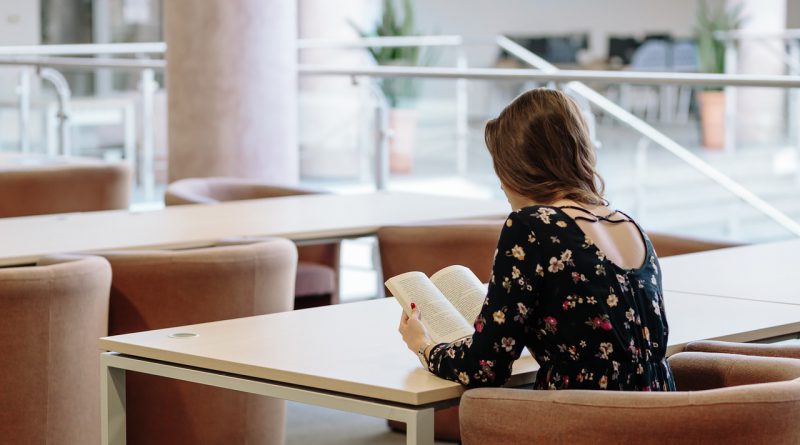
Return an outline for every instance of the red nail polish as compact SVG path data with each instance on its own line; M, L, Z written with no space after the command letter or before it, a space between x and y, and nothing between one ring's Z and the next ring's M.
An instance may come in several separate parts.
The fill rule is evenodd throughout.
M411 308L412 310L416 308L415 302L414 304L412 301L411 306Z

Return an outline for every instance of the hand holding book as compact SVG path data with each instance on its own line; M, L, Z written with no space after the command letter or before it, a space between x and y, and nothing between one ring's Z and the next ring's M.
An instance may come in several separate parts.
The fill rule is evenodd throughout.
M418 307L432 341L436 343L448 343L472 334L474 320L480 312L485 298L486 288L472 272L464 266L454 265L440 270L429 278L420 272L410 272L393 277L386 281L386 287L401 305L406 314L410 316L412 302Z

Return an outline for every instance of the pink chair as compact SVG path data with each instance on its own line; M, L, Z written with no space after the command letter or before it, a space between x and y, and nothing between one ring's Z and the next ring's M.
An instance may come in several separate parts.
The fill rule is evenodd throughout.
M320 192L307 189L274 185L249 179L216 177L218 178L192 178L175 181L166 188L165 199L166 205L207 204L229 201L315 194ZM295 295L295 309L331 304L339 303L339 288L338 279L340 242L329 242L298 247L299 264L298 262Z
M124 209L128 207L130 198L131 178L130 168L125 164L88 163L84 164L73 164L30 166L3 166L0 170L0 217L9 217L61 213Z
M229 240L207 248L172 251L163 250L107 252L101 254L110 262L113 272L109 329L111 335L266 314L292 310L297 259L296 248L291 241L278 238L256 240ZM285 401L131 372L127 376L127 440L129 444L194 444L231 444L278 445L284 443Z
M699 444L800 444L800 430L795 422L800 416L800 360L723 354L685 352L673 355L669 360L675 375L678 392L653 393L588 391L584 390L540 391L509 389L475 389L466 391L460 402L461 435L464 445L492 443L515 444L540 443L590 444L603 443L632 443L648 445Z
M100 372L98 338L107 335L111 270L107 261L98 257L61 255L42 258L35 266L0 268L0 365L0 442L7 444L57 444L74 445L95 444L100 442Z

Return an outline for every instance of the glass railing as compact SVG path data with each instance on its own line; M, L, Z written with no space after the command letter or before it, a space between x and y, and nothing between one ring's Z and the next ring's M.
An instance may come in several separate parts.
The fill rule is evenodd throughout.
M702 75L694 73L560 70L511 40L502 37L466 40L454 35L403 39L375 39L352 42L301 41L301 54L343 48L364 54L366 46L432 45L437 56L428 58L425 66L342 66L300 65L300 153L302 182L340 191L382 188L491 197L502 197L483 139L483 126L520 92L542 85L564 89L581 103L598 146L598 163L613 205L630 211L650 229L747 241L769 240L800 234L800 173L797 141L788 111L777 113L776 131L763 141L737 136L735 146L722 149L704 149L697 93L709 85L739 89L761 87L788 99L800 85L800 77L789 76ZM138 201L158 200L166 179L166 105L161 74L164 62L126 59L73 59L87 48L72 51L6 54L0 49L0 64L51 67L66 75L104 67L129 74L120 91L101 96L70 96L68 126L70 154L131 161L137 169ZM29 69L28 152L63 153L58 145L59 101L54 89ZM24 148L18 130L23 125L22 87L14 91L0 91L0 126L0 151L18 151ZM402 80L414 99L391 97L392 91L380 85L384 79ZM739 131L759 122L762 116L742 111L727 126ZM147 52L162 53L164 44L137 44L154 46ZM103 54L114 54L113 48L103 48Z

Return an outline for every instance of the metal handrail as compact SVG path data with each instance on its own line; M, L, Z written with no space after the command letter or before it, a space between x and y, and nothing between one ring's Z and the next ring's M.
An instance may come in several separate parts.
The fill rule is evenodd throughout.
M758 39L778 39L787 40L800 39L800 29L786 29L781 31L764 31L742 30L718 31L714 33L714 37L719 40L735 40Z
M57 56L72 55L86 55L161 54L166 52L167 46L165 42L146 42L144 43L73 44L0 46L0 56L13 55L46 55ZM393 47L424 46L459 46L470 43L491 43L490 39L482 38L467 39L457 35L447 35L443 36L372 37L357 39L297 39L297 49L338 48Z
M609 83L629 83L647 85L685 85L708 86L769 87L776 88L800 88L800 76L762 75L689 74L685 73L657 72L566 70L547 71L536 69L475 68L462 69L458 68L378 66L350 67L315 65L299 65L298 70L301 75L340 75L382 77L416 77L425 78L512 81L564 82L575 81L589 81Z
M0 55L81 55L110 54L133 54L162 53L166 52L166 42L148 42L146 43L120 43L98 44L68 44L46 45L28 45L0 46Z
M588 81L611 83L630 83L648 85L677 85L800 88L800 76L700 74L657 72L567 70L548 71L536 69L418 67L379 66L349 67L314 65L298 65L298 73L302 75L340 75L378 77L409 77L480 80L557 82ZM141 60L137 59L42 57L0 57L0 65L52 67L92 70L99 68L113 68L123 70L140 71L148 69L163 70L166 66L166 61L158 59Z
M81 70L94 70L100 68L111 68L121 70L140 71L150 69L163 70L166 66L166 61L162 59L125 59L103 58L84 58L25 56L0 56L0 65L12 65L42 67L52 67L67 68Z
M365 37L357 40L351 39L298 39L297 44L297 49L347 49L377 47L402 47L423 46L427 47L440 46L461 46L467 43L478 43L482 39L475 39L467 41L464 37L456 35L445 35L443 36L415 36L393 37Z

